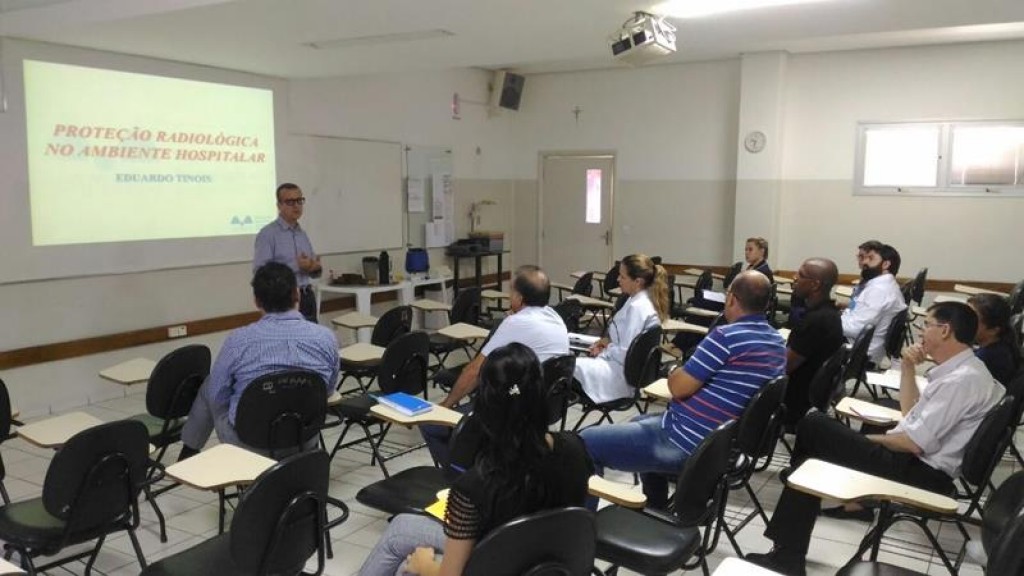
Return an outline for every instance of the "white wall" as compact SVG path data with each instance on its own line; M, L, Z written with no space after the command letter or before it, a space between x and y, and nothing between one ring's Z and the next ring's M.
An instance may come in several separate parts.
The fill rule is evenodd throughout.
M1024 119L1024 81L1019 72L1024 56L1024 42L994 43L790 56L789 64L785 130L780 265L792 269L806 256L820 254L836 258L841 270L853 272L855 246L867 238L877 238L895 245L904 257L904 275L912 274L920 267L928 266L930 278L963 279L1015 282L1024 276L1024 263L1019 256L1020 224L1024 218L1024 198L934 198L856 197L852 195L857 121Z

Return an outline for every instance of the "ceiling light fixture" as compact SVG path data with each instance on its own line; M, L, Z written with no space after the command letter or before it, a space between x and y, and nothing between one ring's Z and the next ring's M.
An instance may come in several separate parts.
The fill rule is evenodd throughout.
M676 18L697 18L726 13L772 7L822 2L831 0L668 0L657 5L652 9L653 13Z
M428 29L415 31L342 38L327 40L305 42L301 44L314 49L326 50L362 46L418 41L450 37L455 36L453 32L442 29Z

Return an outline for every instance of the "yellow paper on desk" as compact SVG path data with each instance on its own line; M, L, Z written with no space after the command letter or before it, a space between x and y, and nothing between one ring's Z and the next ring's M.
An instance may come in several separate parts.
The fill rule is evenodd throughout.
M425 509L425 512L444 522L447 504L447 491L445 491L443 495L438 495L440 496L437 501L436 501Z

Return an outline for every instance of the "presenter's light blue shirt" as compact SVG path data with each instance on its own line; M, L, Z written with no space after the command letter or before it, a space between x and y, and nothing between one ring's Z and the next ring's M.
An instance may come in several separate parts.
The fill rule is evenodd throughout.
M299 270L298 263L298 255L303 253L310 258L314 257L315 253L308 236L298 223L290 227L282 218L278 218L264 226L256 236L253 263L253 273L267 262L277 262L288 266L295 272L299 287L310 285L311 280L309 275Z
M285 370L302 369L315 372L323 378L329 395L333 390L338 373L339 361L336 339L332 331L322 326L307 321L297 310L280 313L267 313L257 322L235 330L228 335L212 367L209 381L217 407L228 406L229 421L234 425L237 407L241 394L252 381L261 376Z

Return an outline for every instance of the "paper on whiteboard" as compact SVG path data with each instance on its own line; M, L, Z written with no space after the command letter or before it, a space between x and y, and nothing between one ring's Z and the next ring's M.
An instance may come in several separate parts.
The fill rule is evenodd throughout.
M425 184L423 180L418 178L408 178L407 191L408 213L420 213L425 212Z
M432 220L443 220L446 216L447 208L446 203L449 195L445 194L446 189L450 188L450 177L446 174L434 174L432 178Z
M427 248L443 247L450 243L446 241L445 230L445 226L443 221L439 221L437 222L429 222L425 224L425 239Z

